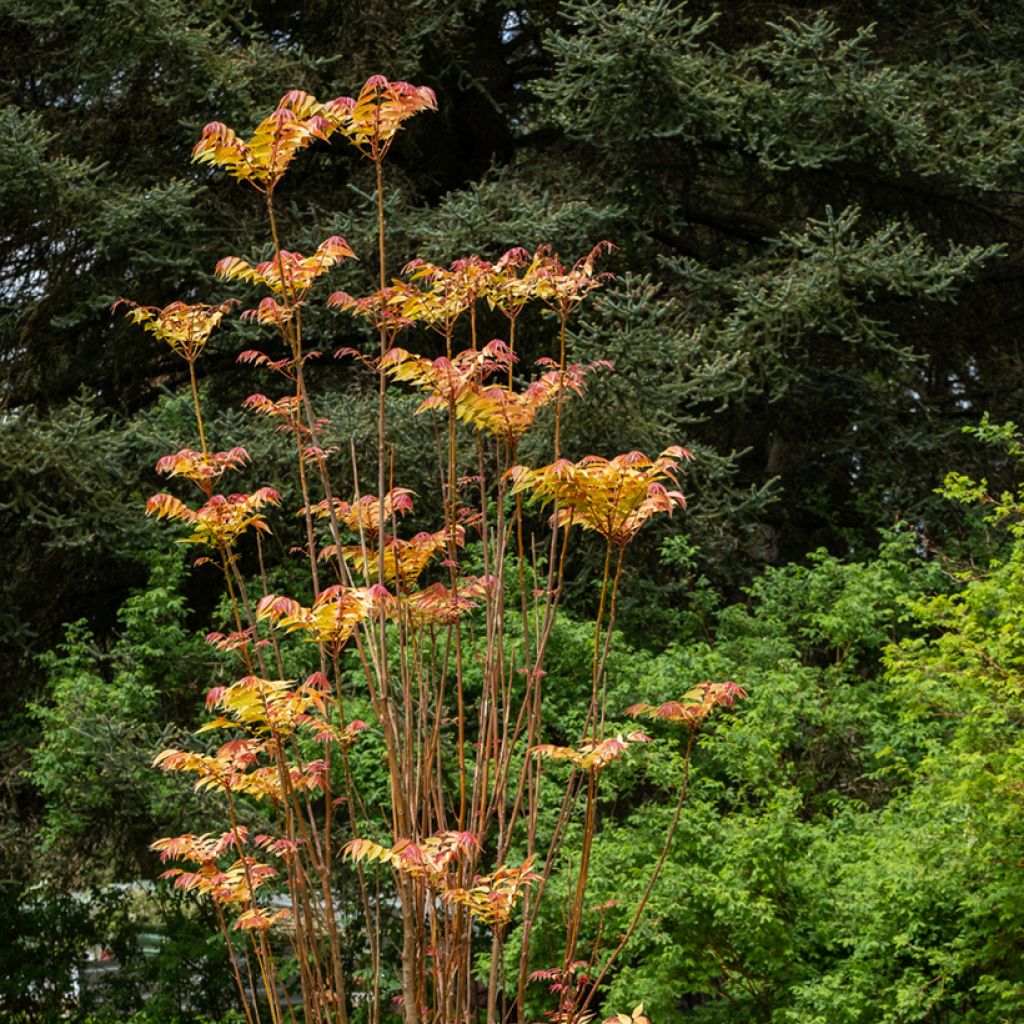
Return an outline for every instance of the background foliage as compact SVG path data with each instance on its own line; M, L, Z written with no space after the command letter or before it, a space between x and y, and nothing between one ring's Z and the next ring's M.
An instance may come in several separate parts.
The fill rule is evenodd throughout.
M648 540L625 580L613 703L664 700L704 677L735 677L752 699L702 741L692 803L630 960L611 982L609 1006L642 997L655 1019L802 1024L1013 1021L1024 1012L1020 908L1021 541L933 492L951 469L967 474L953 489L963 499L1011 490L1020 469L1008 454L962 434L964 424L1021 418L1021 61L1024 15L1010 3L852 1L832 4L611 2L296 4L7 0L0 50L0 208L0 518L7 568L0 580L0 787L0 877L14 909L0 946L13 962L3 1006L42 1017L53 1008L29 967L66 964L96 938L96 918L39 895L154 874L145 846L155 833L202 819L203 808L147 768L163 720L188 729L217 667L196 633L215 601L204 578L166 557L140 513L156 457L174 448L188 414L180 368L107 312L120 294L148 303L224 297L211 272L225 246L250 259L261 233L240 190L188 164L187 153L205 120L250 125L290 86L332 97L377 71L434 87L441 113L410 128L389 167L394 264L414 254L438 260L551 241L569 257L608 237L617 279L574 329L574 357L617 363L566 416L567 455L685 443L699 455L686 487L692 511ZM666 749L635 764L609 791L593 883L606 900L638 895L664 826L655 797L672 786L680 752ZM344 234L359 253L373 248L370 170L323 151L304 164L281 194L290 244L309 247L296 225ZM270 484L285 457L234 411L252 384L234 364L237 338L221 334L201 385L223 411L210 432L246 445ZM364 379L352 368L324 364L313 382L343 444L371 434ZM550 687L571 730L588 629L567 622L555 636ZM408 431L396 456L403 484L430 492L429 427ZM166 1013L222 1013L214 988ZM325 317L308 328L323 348L352 343ZM540 356L549 326L539 319L523 331L524 353ZM45 952L13 936L53 935L46 913L66 927ZM573 567L575 588L590 595L593 568L584 556ZM342 283L353 294L371 287L370 269L355 267ZM277 574L288 575L286 530L273 554ZM149 981L116 1003L127 1014ZM169 931L192 936L179 914Z

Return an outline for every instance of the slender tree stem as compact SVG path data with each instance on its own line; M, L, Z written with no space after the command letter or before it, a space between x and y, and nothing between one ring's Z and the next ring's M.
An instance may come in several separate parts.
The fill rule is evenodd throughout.
M201 450L204 457L209 454L205 435L204 425L201 412L201 407L198 390L194 359L189 359L188 364L193 402L199 435Z

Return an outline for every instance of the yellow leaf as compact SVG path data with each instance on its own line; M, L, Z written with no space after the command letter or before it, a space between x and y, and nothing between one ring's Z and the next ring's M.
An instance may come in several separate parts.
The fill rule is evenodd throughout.
M201 726L196 730L196 734L211 730L234 727L236 723L224 717L218 717Z

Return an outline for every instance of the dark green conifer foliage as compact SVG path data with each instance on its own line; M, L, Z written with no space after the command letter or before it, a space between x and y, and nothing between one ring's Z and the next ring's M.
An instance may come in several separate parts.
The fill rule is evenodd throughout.
M239 189L187 163L201 124L215 117L242 127L291 86L332 97L377 70L434 86L443 102L430 126L413 125L389 169L395 267L415 252L438 261L551 240L569 257L602 236L618 245L607 264L620 278L575 327L574 355L618 364L566 418L567 455L687 442L696 452L687 540L639 555L620 619L638 648L667 635L686 640L714 627L715 589L735 598L755 572L820 547L872 558L878 527L908 518L925 538L952 539L963 524L933 490L952 467L980 476L988 459L959 430L985 412L1022 420L1022 311L1024 8L996 0L849 0L841 3L548 0L391 3L5 0L0 50L0 514L5 570L0 576L0 701L10 710L0 730L0 860L14 876L26 850L24 823L43 806L23 773L42 720L54 731L73 715L73 696L43 690L37 654L57 648L65 623L88 617L99 650L125 659L120 679L136 671L116 613L153 561L140 503L153 487L152 462L180 432L181 368L107 311L120 294L148 303L224 298L211 268L228 251L259 257L251 205ZM676 650L650 668L655 681L727 666L763 680L747 718L709 743L740 768L719 773L720 799L701 809L712 839L693 833L678 860L719 843L732 857L715 871L667 876L694 901L651 936L651 979L673 978L650 1005L704 1020L988 1022L1020 1014L1019 951L995 923L1001 911L1017 933L1016 878L999 851L1015 849L1017 692L988 677L934 697L962 726L940 727L922 706L891 718L890 687L938 687L939 669L923 640L892 649L888 678L879 677L878 653L919 581L904 574L902 557L859 572L819 556L813 570L789 569L757 585L754 612L728 611L717 652ZM372 249L372 176L325 149L301 167L301 188L281 192L289 246L320 241L289 233L298 222L345 233L359 253ZM914 617L966 659L966 640L948 620L961 612L992 643L994 624L1017 622L998 594L1019 589L1007 568L960 601L918 606ZM369 434L357 371L332 363L312 373L343 444ZM202 384L226 405L241 397L230 329L215 340ZM949 835L960 835L962 860L908 887L900 867L915 848L939 861ZM982 790L989 822L974 846L997 886L972 873L960 808ZM408 482L432 436L424 423L395 455ZM351 343L325 315L309 324L324 349ZM850 898L856 924L837 939L829 930L841 896ZM539 355L547 323L524 328L524 355ZM367 268L352 267L344 286L355 293L373 287ZM1015 471L1006 461L988 469L997 491ZM612 894L626 868L604 850ZM946 984L935 1010L906 1007ZM57 698L53 711L32 719L25 708ZM621 797L630 808L658 778ZM837 593L853 598L824 625ZM187 604L203 605L202 585L191 583ZM861 863L866 842L877 843L877 859ZM645 974L634 964L618 992ZM982 758L1002 774L991 787ZM286 537L270 557L285 562ZM825 611L800 602L817 593ZM718 825L723 806L740 816Z

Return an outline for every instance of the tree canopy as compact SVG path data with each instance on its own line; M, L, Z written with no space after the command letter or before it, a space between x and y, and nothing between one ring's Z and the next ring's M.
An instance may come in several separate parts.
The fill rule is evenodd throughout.
M963 430L981 420L1022 422L1022 313L1024 10L993 0L725 3L709 0L358 3L7 0L0 49L0 439L0 525L7 545L0 589L0 698L10 710L0 729L0 861L6 873L88 879L87 858L99 848L118 873L147 872L146 836L181 814L182 791L144 776L157 706L181 729L194 724L193 683L216 670L195 634L217 599L167 555L141 514L157 458L171 449L189 415L185 368L109 309L121 296L146 305L222 301L238 291L213 275L220 258L266 259L267 246L246 192L188 157L207 121L250 128L292 87L330 99L380 71L432 87L440 106L430 123L411 123L387 168L391 271L415 255L440 262L548 243L570 261L609 240L600 268L615 275L571 329L573 360L614 362L567 414L562 444L569 458L684 443L694 451L681 534L652 528L628 574L618 621L629 653L616 656L615 677L655 681L731 672L752 690L750 708L706 738L706 782L653 907L658 922L612 983L615 994L650 987L648 1009L700 1022L769 1020L786 1024L1015 1020L1022 1004L1016 896L1019 665L1015 643L1021 545L936 492L949 471L963 473L953 492L975 500L1013 488L1020 465ZM289 247L310 251L327 235L342 234L360 257L373 254L376 209L372 166L338 157L329 144L312 153L280 191L281 229ZM608 899L642 885L628 854L655 846L645 818L678 761L678 751L629 777L612 796L594 871ZM212 344L198 385L222 409L211 429L245 442L269 478L285 472L286 445L252 431L240 410L239 329L228 323ZM354 364L327 360L310 370L311 388L334 422L332 442L360 447L373 432L373 386ZM422 424L396 438L395 463L408 487L430 491L434 438ZM571 723L574 665L585 645L570 623L555 637L555 694ZM311 309L308 335L326 351L352 344L361 329ZM596 607L594 559L574 554L567 585ZM339 270L340 287L356 295L375 286L369 257ZM523 357L540 357L550 324L538 316L522 325ZM289 575L287 529L267 557L283 579ZM945 559L976 567L978 579L950 578Z

